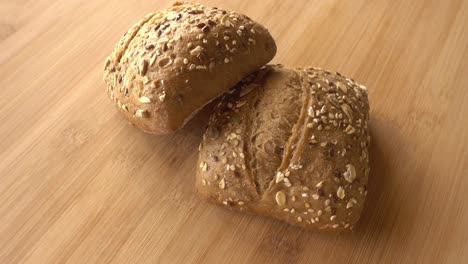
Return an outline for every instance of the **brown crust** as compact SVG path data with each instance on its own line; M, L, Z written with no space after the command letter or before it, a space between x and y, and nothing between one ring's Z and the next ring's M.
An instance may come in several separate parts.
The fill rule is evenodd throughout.
M194 3L177 3L171 7L148 15L131 28L122 38L106 61L104 79L107 84L107 91L115 105L127 118L131 123L148 133L159 134L171 133L183 126L194 113L215 98L221 95L243 78L264 65L273 58L276 52L276 46L274 40L265 28L243 15L230 11L207 7Z
M276 66L268 66L243 81L230 93L224 96L212 116L200 148L196 185L198 192L212 202L237 210L255 213L268 216L309 229L339 233L351 230L358 220L365 200L369 169L368 152L369 136L367 126L369 109L366 88L339 74L313 68L291 70Z

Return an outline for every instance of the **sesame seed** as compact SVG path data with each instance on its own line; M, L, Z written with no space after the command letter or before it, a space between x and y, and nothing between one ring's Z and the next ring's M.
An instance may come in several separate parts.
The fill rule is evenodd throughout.
M294 203L296 200L296 196L294 194L291 198L291 199Z
M336 219L336 215L332 215L330 218L331 221L334 221Z
M346 170L343 174L344 177L347 182L351 183L355 180L356 176L356 172L355 167L351 164L347 164L346 166Z
M357 204L357 200L355 198L351 198L348 202L346 206L347 210L348 209L354 206L354 204Z
M228 140L236 139L237 137L238 136L234 133L230 133L227 137L227 141Z
M348 90L347 91L347 86L339 82L336 83L336 84L339 89L344 93L346 94Z
M183 62L186 66L189 62L188 59L184 58L183 61Z
M318 200L319 199L319 195L317 194L313 194L312 197L314 200Z
M124 104L122 104L121 108L126 112L128 112L128 107Z
M326 199L325 202L325 206L329 206L331 202L330 199Z
M229 27L233 24L229 21L229 15L227 14L225 15L221 18L221 22L224 26Z
M339 225L338 224L334 224L334 225L331 226L336 229Z
M322 188L323 182L324 181L320 181L320 182L316 184L316 187L320 188L321 186Z
M306 202L305 204L304 204L306 208L310 208L310 204Z
M350 120L354 119L353 118L352 111L349 105L345 103L343 103L342 105L341 103L341 108L345 114L348 118Z
M191 50L190 53L191 55L195 56L199 56L204 50L204 48L200 46L197 46L197 47Z
M326 105L323 105L321 109L320 110L321 115L322 114L326 113L327 109L326 110Z
M149 117L149 112L146 110L138 109L137 111L136 109L135 115L136 117L145 118Z
M158 98L161 102L164 101L166 94L164 90L158 97Z
M343 199L345 197L345 193L344 189L340 186L337 191L337 197L341 199Z
M202 179L202 185L204 185L204 187L207 183L208 182L204 179Z
M241 206L245 204L243 201L239 201L238 204L239 205Z
M313 123L309 123L305 126L308 128L313 128Z
M139 102L145 104L151 103L151 99L145 96L143 96L139 98Z
M206 162L201 162L199 166L203 172L206 172L208 170L208 166Z
M284 174L281 172L277 172L276 174L276 178L275 182L278 183L279 183L284 180Z
M281 206L284 206L286 202L286 197L285 195L282 191L278 191L276 194L275 199L277 204Z
M225 189L226 185L225 179L224 178L218 183L220 184L218 184L220 189Z
M302 222L302 220L303 220L301 216L298 216L297 218L298 222Z
M314 117L314 110L312 106L309 106L308 110L308 114L310 117Z
M230 59L229 61L229 58L225 58L224 61L224 63L229 63Z
M321 216L323 212L321 211L323 210L318 210L317 213L318 216Z
M354 133L355 132L355 128L353 126L349 125L348 125L345 130L345 134L346 133L349 135Z

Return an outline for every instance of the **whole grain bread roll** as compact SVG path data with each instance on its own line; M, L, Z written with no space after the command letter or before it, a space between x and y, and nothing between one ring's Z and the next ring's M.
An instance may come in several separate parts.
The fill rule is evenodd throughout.
M212 100L225 92L246 76L270 61L276 53L276 46L274 40L266 29L246 16L230 11L207 7L194 3L176 3L171 7L148 15L131 28L121 39L110 56L106 59L104 80L107 84L107 91L116 106L132 124L146 132L154 134L165 134L170 133L182 127L195 113Z
M369 170L368 147L370 139L368 131L369 108L366 88L339 74L313 68L286 69L279 66L267 66L244 80L234 89L224 96L212 115L200 149L196 180L196 186L199 193L210 201L232 209L264 215L309 229L340 233L351 230L359 219L366 195Z

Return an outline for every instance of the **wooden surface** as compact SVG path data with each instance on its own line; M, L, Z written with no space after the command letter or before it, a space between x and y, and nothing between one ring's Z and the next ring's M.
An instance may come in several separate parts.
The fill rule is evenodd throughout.
M208 107L176 135L158 137L144 134L129 126L117 113L107 97L102 79L104 60L122 34L136 21L150 11L168 5L170 1L76 0L0 0L0 263L342 263L468 263L468 0L354 0L350 1L328 0L202 1L207 4L243 12L268 27L278 42L278 53L273 62L293 66L319 66L351 76L369 87L371 106L371 175L368 199L361 222L353 234L338 236L307 232L270 219L231 212L200 201L194 190L194 173L198 145L209 114Z

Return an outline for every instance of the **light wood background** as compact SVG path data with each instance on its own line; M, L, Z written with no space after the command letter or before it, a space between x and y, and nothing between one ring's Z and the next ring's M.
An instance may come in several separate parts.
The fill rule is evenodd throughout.
M243 12L268 27L278 42L278 52L273 62L293 66L316 66L339 71L360 81L369 88L371 105L371 173L369 196L361 222L353 234L337 236L308 232L265 218L231 212L206 203L197 196L194 189L194 172L198 146L210 111L208 107L183 129L174 135L161 137L146 135L129 126L117 113L107 97L102 79L104 60L122 34L136 21L150 11L169 5L170 1L102 0L0 0L0 263L344 263L468 263L468 0L312 0L271 0L201 1L206 4Z

